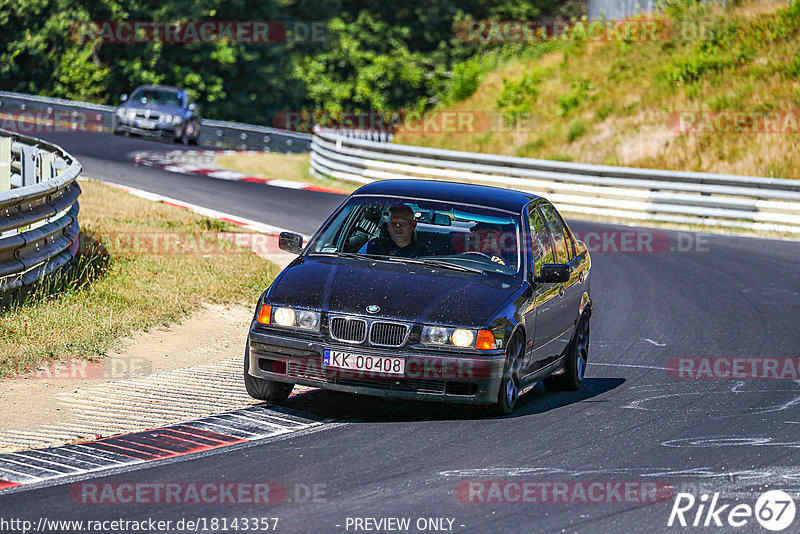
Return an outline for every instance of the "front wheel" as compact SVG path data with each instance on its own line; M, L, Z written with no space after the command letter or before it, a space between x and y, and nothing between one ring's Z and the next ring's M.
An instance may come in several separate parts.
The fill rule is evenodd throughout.
M285 401L290 395L295 384L274 381L251 376L249 373L249 341L246 346L244 361L244 377L245 387L248 394L255 399L276 403Z
M519 397L521 380L521 369L523 362L525 345L521 335L514 334L507 348L505 365L503 375L498 393L498 400L496 404L492 405L490 410L493 415L509 415L513 410Z
M589 316L583 315L580 320L572 341L569 346L567 353L565 365L565 371L560 375L549 377L543 381L546 389L550 391L558 391L575 390L579 389L585 374L588 357L588 353L590 326Z

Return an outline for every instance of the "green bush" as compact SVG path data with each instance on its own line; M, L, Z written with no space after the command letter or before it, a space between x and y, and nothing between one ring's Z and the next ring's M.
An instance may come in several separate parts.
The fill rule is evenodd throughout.
M503 88L500 96L497 100L497 107L503 111L504 116L512 125L517 124L518 121L529 116L532 110L533 104L538 95L538 90L536 86L540 78L540 73L537 71L533 71L517 81L503 79Z
M472 95L477 89L480 83L483 72L480 63L477 59L473 58L453 66L453 75L450 87L450 101L457 102L464 100Z
M558 101L559 109L557 114L560 116L565 115L572 110L577 108L584 102L589 99L591 91L594 91L595 87L589 80L581 79L572 83L572 91L566 95L561 96Z
M796 80L800 81L800 51L792 58L792 61L786 64L784 68L784 71L786 75Z
M577 119L570 124L568 129L567 138L567 143L572 143L586 132L586 125L584 121Z

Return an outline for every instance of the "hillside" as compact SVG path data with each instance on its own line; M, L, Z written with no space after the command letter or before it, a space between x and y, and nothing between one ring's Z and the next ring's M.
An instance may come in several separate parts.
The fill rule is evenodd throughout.
M656 30L626 40L606 31L600 39L584 39L585 34L575 30L567 41L530 45L505 61L474 59L474 92L458 101L455 97L439 106L438 113L487 115L495 126L475 132L451 127L445 134L413 123L398 132L395 142L452 149L579 162L794 178L800 175L800 0L790 3L732 2L725 8L682 1L661 14L639 19L639 24L655 24Z

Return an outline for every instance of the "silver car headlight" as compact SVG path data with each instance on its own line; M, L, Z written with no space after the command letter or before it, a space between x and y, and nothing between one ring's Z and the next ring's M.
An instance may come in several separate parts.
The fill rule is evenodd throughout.
M421 341L424 344L437 345L447 345L461 347L475 347L475 331L461 328L451 328L436 326L424 326L422 330Z
M116 111L116 115L119 117L125 117L126 111L124 108L118 108Z
M127 119L132 120L134 119L136 115L136 111L134 110L127 110L125 115Z

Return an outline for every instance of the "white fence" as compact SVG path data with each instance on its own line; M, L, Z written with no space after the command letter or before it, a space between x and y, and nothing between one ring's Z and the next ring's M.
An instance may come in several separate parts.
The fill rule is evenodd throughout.
M565 213L641 221L655 221L800 234L800 181L784 179L580 164L418 147L361 139L316 127L311 146L311 168L316 175L365 184L375 180L409 178L445 180L505 187L532 192L547 198Z

